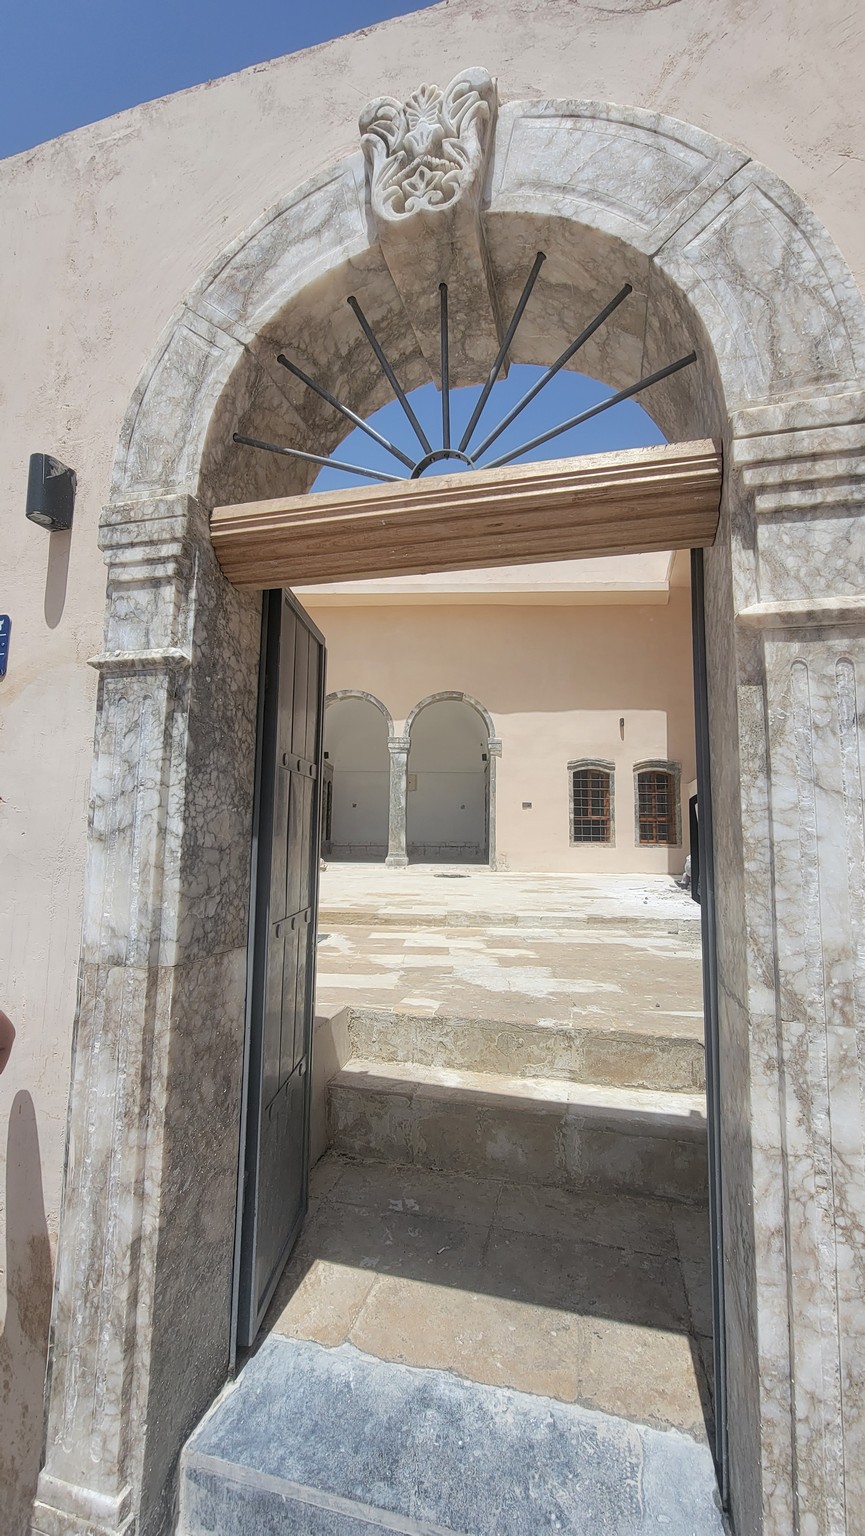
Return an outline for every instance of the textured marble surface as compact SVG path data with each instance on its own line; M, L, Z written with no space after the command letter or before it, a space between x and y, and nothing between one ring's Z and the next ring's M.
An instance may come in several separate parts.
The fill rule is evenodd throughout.
M720 1535L724 1527L715 1499L713 1468L707 1450L675 1432L662 1432L546 1398L462 1381L447 1372L422 1370L375 1360L346 1344L332 1351L313 1343L271 1337L264 1343L231 1392L199 1430L184 1453L180 1536L201 1536L214 1529L231 1536L254 1532L311 1532L398 1531L414 1536L470 1531L479 1536L534 1536L541 1530L567 1530L574 1536L638 1536L662 1529L671 1536Z
M48 1532L126 1530L126 1518L144 1507L154 1530L162 1527L172 1500L170 1472L182 1439L223 1380L228 1360L246 966L246 934L259 632L258 606L234 593L218 572L201 507L185 497L110 510L101 533L109 569L105 652L93 661L100 671L84 937L61 1244L57 1278L47 1459L39 1489L33 1529Z
M848 385L862 369L865 329L846 266L800 202L767 171L693 127L644 112L589 103L532 102L505 105L492 132L491 171L476 225L477 194L463 189L451 204L379 224L365 206L363 157L358 152L310 179L226 249L190 296L144 377L130 411L116 466L115 497L172 485L224 504L236 499L238 453L256 496L304 490L313 476L308 467L228 446L231 428L328 453L349 426L274 362L280 348L363 414L383 403L390 393L344 300L356 293L407 390L438 371L438 281L451 281L451 371L457 383L483 379L496 348L481 315L509 317L538 249L547 256L511 353L516 361L548 363L627 281L634 290L574 361L617 388L697 347L698 365L651 389L643 401L672 438L719 431L726 411L798 390L832 390ZM457 266L475 247L482 255L488 297L473 297L463 324ZM464 215L476 224L441 235L448 221ZM280 432L280 397L287 402Z
M367 200L381 248L433 377L440 383L442 325L439 286L448 285L448 330L452 351L448 377L453 385L472 383L496 353L501 337L498 297L490 278L488 257L481 221L481 202L497 109L496 85L485 68L468 68L443 88L422 84L403 103L385 96L370 103L362 112L359 123L368 172Z

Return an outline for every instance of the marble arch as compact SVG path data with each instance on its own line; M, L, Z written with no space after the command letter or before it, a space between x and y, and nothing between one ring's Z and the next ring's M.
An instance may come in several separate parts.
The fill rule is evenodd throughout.
M464 703L474 710L480 718L487 733L488 743L487 787L488 803L487 849L489 868L496 868L496 765L502 749L501 741L496 734L494 723L489 713L481 703L470 695L461 691L445 690L426 696L413 707L406 720L404 731L405 749L400 758L392 757L392 804L400 799L400 789L407 776L412 727L417 717L428 705L440 702L451 701ZM407 814L405 789L402 793L402 839L401 850L405 855ZM403 859L388 860L392 863L407 862L407 857Z
M335 704L345 700L355 700L373 706L383 718L385 725L387 760L387 804L386 809L388 844L389 853L392 839L393 805L393 754L390 749L394 733L394 721L390 712L380 699L366 690L346 688L328 692L325 701L326 712ZM323 829L322 854L330 858L334 857L333 844L327 831L331 819L327 807L333 807L336 793L334 763L323 764L324 781L323 790L325 808L322 815ZM328 748L329 742L325 723L324 747Z
M483 705L477 700L465 692L453 690L445 690L424 697L411 710L405 724L405 734L410 736L413 723L421 711L431 704L448 701L460 702L466 704L478 714L485 728L489 741L494 744L498 740L492 718Z
M488 124L493 152L458 244L471 278L482 241L495 302L509 314L537 248L548 257L514 360L548 362L625 279L634 297L585 351L582 367L616 387L696 346L701 361L645 399L668 438L722 437L726 467L720 536L704 562L716 837L732 1501L739 1536L853 1531L865 1505L865 1304L862 1299L863 1099L856 1066L865 988L858 934L865 924L861 746L865 644L862 514L865 473L865 311L846 264L807 208L770 170L696 128L655 114L589 102L508 102ZM40 1480L33 1531L101 1535L168 1530L179 1447L229 1371L258 619L258 600L230 590L214 562L207 525L212 505L306 489L306 471L231 445L233 429L329 451L341 435L326 407L301 399L272 358L283 346L363 415L384 402L385 390L344 301L357 293L407 389L428 377L423 318L435 250L423 262L409 225L383 242L367 205L363 156L354 153L295 189L222 253L180 308L145 369L126 417L100 537L108 568L104 652L93 660L100 674L80 995L51 1359L46 1464ZM479 381L489 364L457 314L450 343L456 383Z
M325 702L326 707L345 699L353 699L368 702L375 706L384 718L387 728L388 738L392 737L394 733L394 724L392 715L385 705L374 695L364 690L356 689L341 689L328 692Z

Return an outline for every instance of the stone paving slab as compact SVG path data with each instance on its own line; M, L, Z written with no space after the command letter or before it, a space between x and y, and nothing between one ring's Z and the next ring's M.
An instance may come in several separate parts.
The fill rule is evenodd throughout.
M663 1428L674 1427L703 1442L710 1408L711 1324L707 1311L709 1242L705 1206L620 1196L613 1202L587 1193L352 1159L328 1153L313 1171L310 1215L269 1311L266 1330L332 1347L348 1342L381 1359L450 1372L468 1379L584 1405Z
M720 1536L724 1528L718 1505L709 1449L673 1432L662 1433L547 1398L464 1381L443 1370L419 1370L374 1358L347 1344L334 1349L271 1336L244 1368L235 1386L216 1406L188 1444L183 1457L179 1530L185 1536L368 1536L377 1532L400 1532L407 1536L539 1536L546 1531L578 1536Z
M413 929L349 923L337 926L323 913L317 951L317 1001L323 1005L367 1005L419 1015L472 1018L507 1024L575 1025L653 1035L703 1038L702 979L698 932L692 925L662 933L612 928L563 932L540 928L517 931L501 927Z
M374 912L395 917L471 917L483 912L486 920L518 921L563 919L577 924L591 920L604 922L673 920L699 930L700 908L670 875L599 875L515 873L461 865L412 865L404 869L388 869L384 864L327 863L320 875L320 901L323 911L363 914Z

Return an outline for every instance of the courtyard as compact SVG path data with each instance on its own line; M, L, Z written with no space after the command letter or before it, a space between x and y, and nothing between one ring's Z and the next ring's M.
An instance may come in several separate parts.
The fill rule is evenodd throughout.
M328 1082L314 1091L313 1155L326 1147L312 1171L309 1216L265 1322L273 1335L353 1348L378 1360L452 1373L467 1380L595 1409L705 1442L711 1426L711 1309L709 1285L699 908L671 877L516 875L453 865L390 870L378 865L330 864L321 874L315 1074Z

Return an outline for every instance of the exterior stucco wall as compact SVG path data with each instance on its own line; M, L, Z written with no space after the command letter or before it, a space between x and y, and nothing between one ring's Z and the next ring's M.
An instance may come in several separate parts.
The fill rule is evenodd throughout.
M674 587L667 605L550 606L411 606L307 607L327 639L329 689L359 688L381 698L393 717L395 735L402 735L410 712L421 698L446 690L461 691L481 701L492 718L502 751L496 770L496 863L503 869L584 872L680 872L687 852L687 814L683 814L684 845L667 849L635 846L633 768L638 762L661 760L679 763L685 787L695 776L689 591ZM613 762L615 773L615 843L609 846L569 844L569 762L584 758Z
M3 532L2 607L14 621L9 672L0 685L0 918L3 934L0 998L19 1030L11 1062L0 1083L0 1146L12 1148L7 1171L8 1232L0 1235L0 1265L14 1283L2 1341L0 1382L13 1382L11 1402L1 1402L0 1525L13 1530L36 1471L49 1279L46 1248L56 1240L81 918L84 852L97 678L85 663L100 647L105 581L95 537L121 421L145 359L178 302L217 252L295 184L356 144L357 107L381 92L406 92L422 78L445 80L468 61L484 62L498 76L501 98L564 96L620 102L662 111L697 124L768 164L800 194L834 237L861 284L865 278L863 122L863 21L839 0L817 7L805 0L740 6L728 0L682 0L668 5L612 0L604 5L528 0L452 0L444 5L126 113L0 164L0 207L4 237L0 346L4 371L0 442ZM27 458L34 449L55 452L79 472L79 496L73 535L48 537L23 519Z

